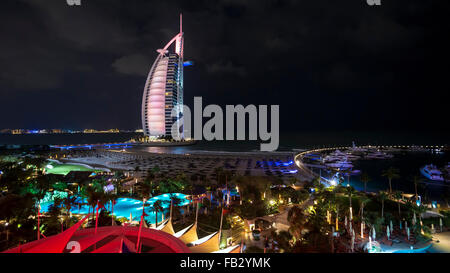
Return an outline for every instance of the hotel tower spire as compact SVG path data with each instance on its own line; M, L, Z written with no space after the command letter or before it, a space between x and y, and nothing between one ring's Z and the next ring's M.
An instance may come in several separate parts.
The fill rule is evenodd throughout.
M180 32L176 35L161 49L157 50L158 54L155 61L152 66L148 75L143 94L142 107L142 121L143 131L145 136L169 136L174 137L171 132L172 126L182 115L183 105L183 74L184 34L182 31L182 14L180 14ZM174 118L171 115L173 108L178 113Z

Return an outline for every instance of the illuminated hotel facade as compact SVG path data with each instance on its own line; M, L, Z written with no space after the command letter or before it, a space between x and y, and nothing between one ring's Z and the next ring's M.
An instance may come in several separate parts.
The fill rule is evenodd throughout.
M171 127L182 116L183 102L183 57L184 35L182 31L182 18L180 14L180 32L176 35L166 44L164 48L157 50L158 55L149 72L143 93L142 108L142 119L144 136L172 136ZM173 109L177 110L177 116L173 117L171 115Z

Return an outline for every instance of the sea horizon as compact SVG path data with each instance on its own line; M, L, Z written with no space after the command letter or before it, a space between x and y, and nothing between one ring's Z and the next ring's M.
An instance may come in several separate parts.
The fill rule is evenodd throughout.
M445 133L423 133L411 131L331 131L280 132L280 142L277 151L287 151L307 149L323 147L350 146L354 143L357 145L425 145L448 146L450 137ZM122 143L137 137L142 136L142 133L88 133L46 134L23 134L19 135L5 134L0 134L0 145L66 145L89 144L112 143ZM247 152L252 152L259 151L260 141L208 141L202 140L193 145L172 147L157 147L167 151L176 150L200 151Z

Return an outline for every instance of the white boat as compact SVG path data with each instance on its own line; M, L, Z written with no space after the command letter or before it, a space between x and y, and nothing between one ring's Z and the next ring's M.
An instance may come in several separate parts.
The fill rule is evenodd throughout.
M326 162L330 162L348 160L355 160L360 159L360 156L354 155L348 152L343 152L339 150L337 150L333 152L324 157L324 161Z
M334 162L325 164L326 166L334 168L343 169L350 169L354 167L349 161L345 160L341 160Z
M431 164L429 165L427 165L421 168L420 169L421 174L427 178L431 180L438 181L444 181L444 178L442 172L435 166Z
M366 155L365 158L370 159L383 159L392 158L393 156L393 155L378 151L374 151L376 152L371 152Z

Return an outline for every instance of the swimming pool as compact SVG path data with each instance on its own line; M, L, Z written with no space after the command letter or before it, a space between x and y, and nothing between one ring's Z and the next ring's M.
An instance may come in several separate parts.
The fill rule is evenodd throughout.
M113 215L119 218L122 217L129 219L130 215L134 221L139 221L142 213L143 204L142 200L131 198L117 198L114 207L114 211ZM169 212L171 199L171 195L181 200L179 206L184 206L189 204L193 201L187 199L187 195L180 193L175 193L171 194L164 194L157 196L153 197L146 201L147 206L145 208L145 212L147 215L144 219L151 224L155 224L155 213L153 210L153 205L157 200L161 201L161 205L166 213L168 210ZM92 212L92 207L85 205L80 205L82 206L77 206L71 209L71 212L75 214L87 214L88 212ZM47 212L49 208L53 203L53 201L46 199L41 201L41 212ZM163 216L161 212L158 212L158 222L163 221ZM111 203L105 205L106 209L111 212ZM79 199L78 201L81 203L86 203L86 199Z
M412 249L400 250L394 251L391 253L428 253L427 249L428 250L431 246L432 248L432 244L429 245L423 248L419 249Z

